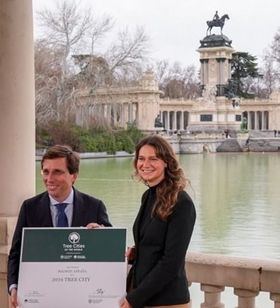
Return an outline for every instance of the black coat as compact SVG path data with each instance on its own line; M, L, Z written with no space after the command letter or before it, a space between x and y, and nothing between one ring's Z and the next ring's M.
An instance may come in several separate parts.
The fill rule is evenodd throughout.
M24 201L21 207L17 223L13 237L12 244L8 259L8 287L12 284L17 284L18 280L22 234L22 229L25 227L53 227L52 218L50 208L50 201L47 191L34 197ZM85 226L89 223L94 222L107 226L111 226L108 217L104 203L100 200L86 194L80 192L74 189L73 212L72 227L78 227Z
M167 222L149 215L145 222L141 219L144 209L145 202L149 194L149 190L144 193L142 200L142 204L134 224L133 229L136 253L136 258L132 267L133 275L132 281L133 289L128 292L127 299L133 308L141 308L145 306L173 305L186 303L190 300L188 288L188 284L185 271L185 259L186 253L192 234L196 217L196 213L194 205L191 199L185 191L180 192L173 213L168 217ZM144 227L140 225L144 223Z

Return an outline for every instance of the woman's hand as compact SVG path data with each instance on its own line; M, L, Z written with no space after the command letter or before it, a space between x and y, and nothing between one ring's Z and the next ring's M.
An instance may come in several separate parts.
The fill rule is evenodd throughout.
M120 308L132 308L132 307L129 303L125 297L121 302L120 304Z
M130 262L134 260L136 256L135 253L135 246L131 247L128 247L126 252L125 255L128 261L129 262Z

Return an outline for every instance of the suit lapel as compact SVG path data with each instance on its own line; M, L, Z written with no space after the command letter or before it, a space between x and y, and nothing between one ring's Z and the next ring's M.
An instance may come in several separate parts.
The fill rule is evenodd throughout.
M40 226L49 227L53 227L53 225L50 207L50 201L49 196L47 192L45 192L42 197L38 205L39 205L38 213L37 217L41 217L39 218L41 221L39 223Z
M78 227L83 226L81 219L84 215L83 213L84 209L84 203L80 193L75 189L74 190L73 210L73 214L71 227Z

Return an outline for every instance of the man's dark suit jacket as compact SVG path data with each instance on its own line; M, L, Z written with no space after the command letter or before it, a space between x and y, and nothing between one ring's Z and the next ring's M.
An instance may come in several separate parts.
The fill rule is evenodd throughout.
M180 192L173 212L165 222L157 217L149 217L144 223L141 219L142 215L149 190L144 193L142 200L142 204L133 227L134 241L135 239L136 258L132 267L132 290L128 292L127 299L133 308L142 308L145 306L159 306L183 304L189 302L189 297L188 284L185 271L185 256L192 234L196 217L195 207L191 199L185 191Z
M21 207L17 223L13 237L12 244L8 260L8 287L13 284L17 284L18 280L22 234L22 229L25 227L53 227L50 205L50 201L47 191L34 197L24 201ZM85 227L88 223L95 222L99 224L103 224L105 226L111 226L108 217L104 203L100 200L86 194L80 192L74 189L73 216L71 227Z

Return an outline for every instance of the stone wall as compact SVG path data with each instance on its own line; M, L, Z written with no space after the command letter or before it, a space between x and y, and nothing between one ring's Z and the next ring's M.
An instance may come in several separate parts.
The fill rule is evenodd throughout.
M280 138L250 138L249 141L248 146L248 150L252 152L280 152Z
M175 152L179 154L203 153L228 152L245 152L249 151L254 152L280 152L280 137L267 137L253 138L247 133L234 134L234 137L226 138L224 134L218 133L213 133L209 134L203 133L198 134L188 134L182 135L178 134L168 135L164 135L168 140L171 144Z

